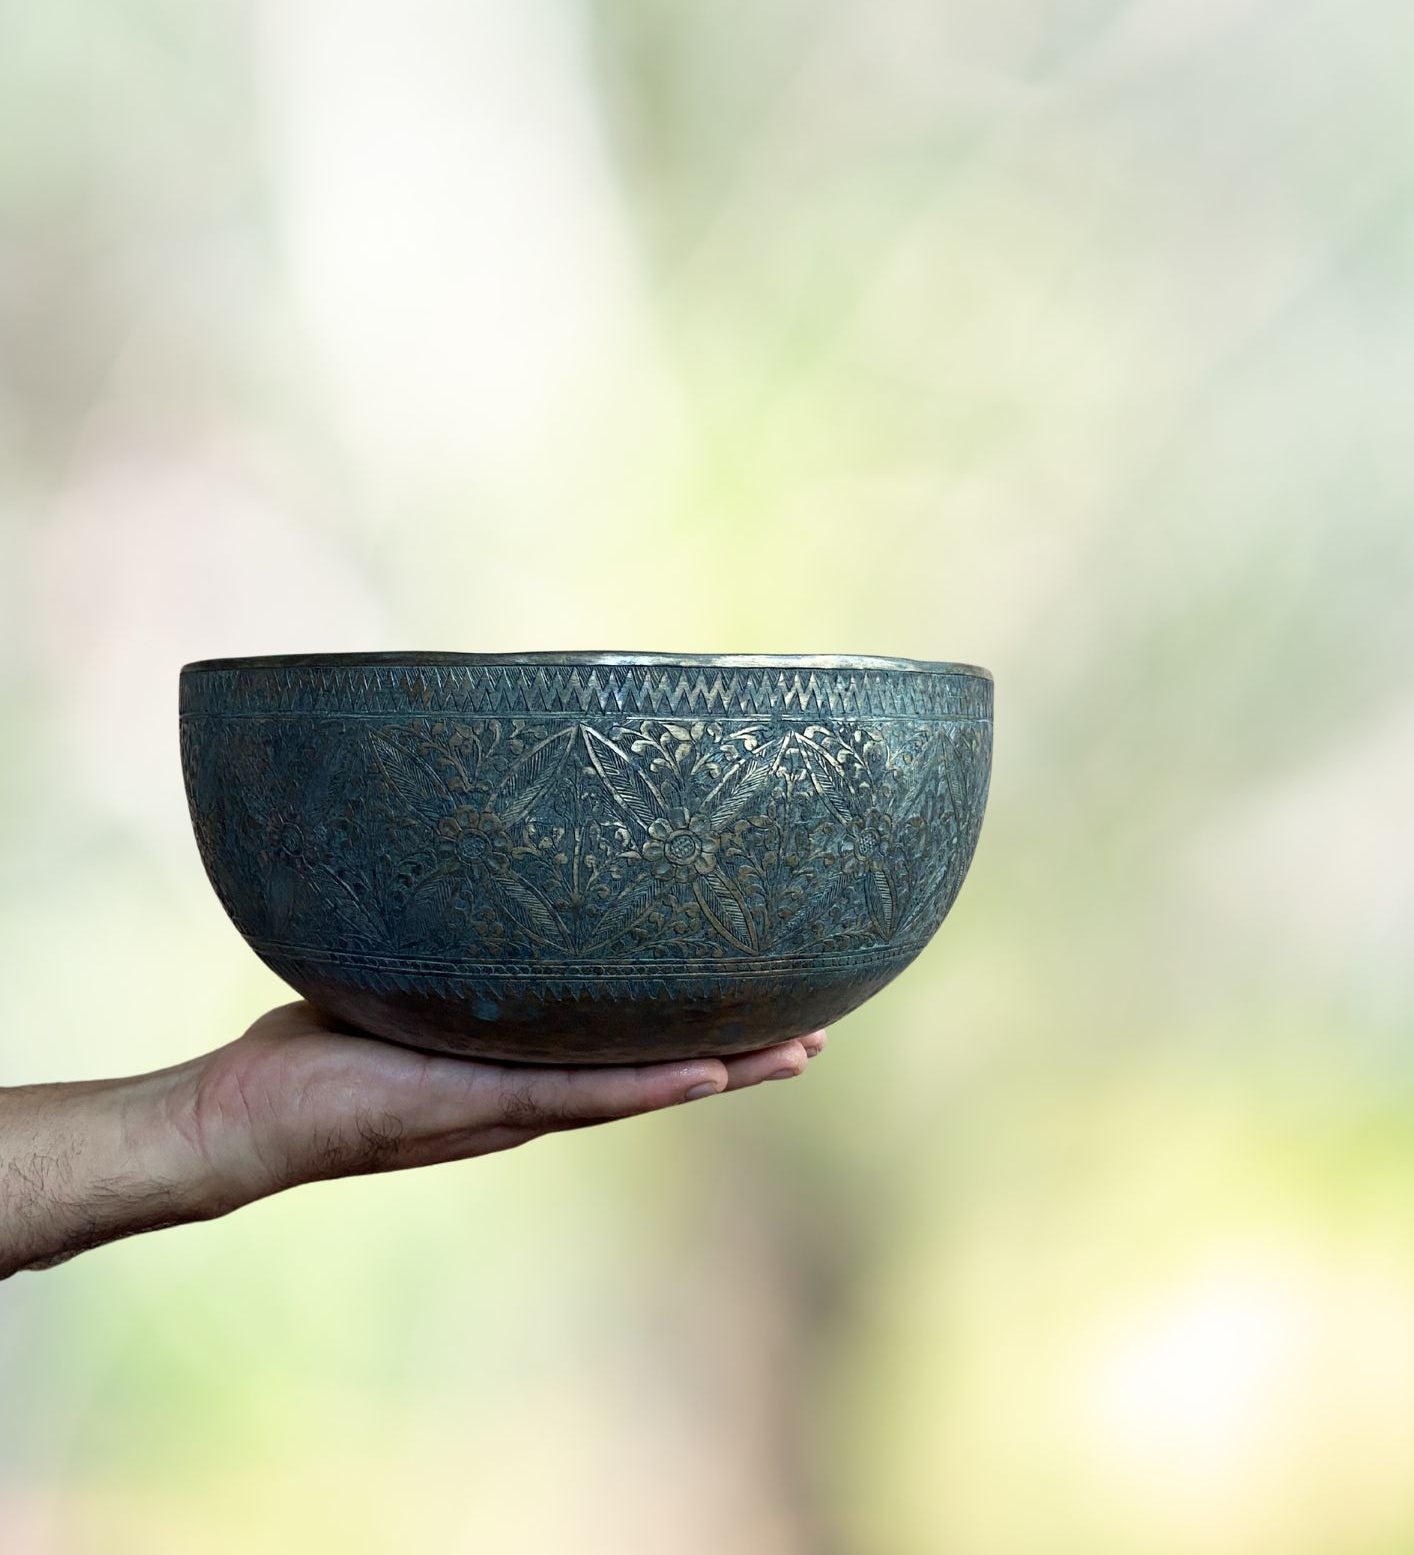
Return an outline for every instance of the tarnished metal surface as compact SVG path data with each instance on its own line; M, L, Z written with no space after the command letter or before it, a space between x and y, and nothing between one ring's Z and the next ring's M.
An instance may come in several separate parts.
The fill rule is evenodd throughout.
M181 680L182 754L193 820L204 863L223 904L256 952L300 993L363 1030L425 1048L522 1061L623 1061L746 1051L838 1019L892 979L930 940L957 894L976 844L990 776L992 685L984 670L883 658L576 654L502 655L395 654L214 661L185 668Z

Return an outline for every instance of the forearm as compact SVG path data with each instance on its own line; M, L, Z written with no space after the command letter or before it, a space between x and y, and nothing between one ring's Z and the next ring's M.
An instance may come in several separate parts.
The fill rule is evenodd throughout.
M213 1216L235 1206L212 1191L209 1171L179 1125L178 1114L185 1101L186 1079L179 1070L130 1079L0 1089L0 1280L23 1269L47 1267L94 1246L139 1232Z
M144 1231L214 1217L297 1184L338 1176L418 1167L506 1150L546 1134L626 1118L801 1073L825 1042L823 1031L731 1057L574 1069L519 1067L425 1054L351 1033L306 1003L271 1010L233 1043L173 1068L131 1079L0 1089L0 1280L20 1270L46 1267L100 1244Z

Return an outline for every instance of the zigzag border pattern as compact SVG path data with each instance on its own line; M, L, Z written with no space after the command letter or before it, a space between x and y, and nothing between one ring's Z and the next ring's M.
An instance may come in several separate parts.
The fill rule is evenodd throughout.
M719 716L870 717L991 721L993 700L992 682L971 674L853 670L815 670L690 666L574 665L274 667L184 671L179 687L182 716L362 715L369 716L583 716L596 714L674 719Z

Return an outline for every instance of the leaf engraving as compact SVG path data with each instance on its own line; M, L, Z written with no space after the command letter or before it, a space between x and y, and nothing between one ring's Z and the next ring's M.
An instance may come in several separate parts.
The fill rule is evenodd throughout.
M398 923L398 931L403 942L413 944L430 941L434 944L452 912L455 893L454 877L450 871L442 871L422 879L414 888L405 905Z
M266 884L266 902L271 933L278 937L287 930L294 906L298 883L295 871L289 863L283 860L276 860L271 867Z
M874 927L881 937L889 938L893 933L896 895L893 884L886 868L882 862L875 859L865 873L865 893Z
M753 802L766 793L775 777L776 763L782 744L777 742L733 764L708 794L704 807L707 818L715 830L722 830L737 820Z
M497 791L499 802L496 806L502 821L509 826L528 816L539 800L552 788L564 760L574 741L575 729L572 725L537 744L510 769Z
M611 903L595 925L590 943L585 947L586 953L603 951L615 945L648 917L656 903L658 892L653 877L644 875L639 877Z
M717 869L699 877L694 887L696 899L704 915L722 937L741 950L750 952L758 948L756 933L746 906L736 887L721 870Z
M532 884L513 872L487 876L487 883L504 915L539 943L549 948L565 949L566 934L559 918L544 895Z
M664 814L666 806L657 788L615 744L587 725L581 727L588 758L615 802L644 829Z
M384 927L377 916L342 877L326 866L320 866L313 878L314 889L321 900L339 916L347 926L363 936L380 937Z
M386 731L376 730L370 733L370 745L376 764L393 793L421 819L434 823L438 817L458 803L441 776L430 764L421 757L408 751Z
M851 814L848 780L841 764L826 750L803 733L796 737L811 784L817 794L840 819L847 821Z

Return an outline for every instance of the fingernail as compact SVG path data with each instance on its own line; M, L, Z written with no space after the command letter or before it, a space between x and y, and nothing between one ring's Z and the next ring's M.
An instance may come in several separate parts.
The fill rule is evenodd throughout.
M767 1076L767 1080L784 1080L796 1077L798 1071L791 1068L782 1068Z
M692 1087L686 1092L685 1100L690 1102L708 1097L718 1093L718 1087L710 1082L702 1082Z
M816 1056L823 1048L825 1044L823 1035L815 1035L802 1039L802 1044L810 1057Z

